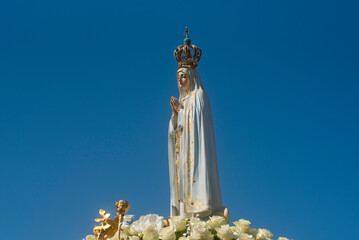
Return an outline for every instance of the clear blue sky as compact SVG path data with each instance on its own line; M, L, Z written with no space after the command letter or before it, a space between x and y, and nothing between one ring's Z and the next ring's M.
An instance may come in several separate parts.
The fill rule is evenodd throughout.
M278 1L95 1L91 0L33 1L14 0L0 2L0 182L1 238L8 240L28 239L35 240L72 240L80 239L91 232L100 207L114 213L116 200L127 199L132 205L130 213L138 216L149 213L169 215L169 184L167 152L167 129L171 111L169 100L172 95L177 96L176 75L177 65L172 55L175 48L182 43L185 26L190 27L192 43L203 49L199 70L211 101L216 137L221 185L224 204L230 209L232 220L240 218L250 219L254 227L268 228L277 236L285 236L298 240L329 240L348 239L355 234L359 212L358 174L359 146L359 3L355 1Z

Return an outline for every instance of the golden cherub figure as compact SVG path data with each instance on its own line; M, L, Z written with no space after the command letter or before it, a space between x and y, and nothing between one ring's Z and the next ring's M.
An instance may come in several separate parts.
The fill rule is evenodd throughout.
M120 237L121 229L124 219L124 217L127 213L131 205L129 205L127 201L123 200L118 200L120 201L116 202L116 208L118 216L120 217L119 226L120 231L119 232L119 239L121 239Z
M132 205L129 205L127 201L123 200L119 200L119 202L116 202L116 208L118 216L122 216L126 215L128 211L131 206Z
M93 229L96 240L105 240L114 236L118 230L119 226L119 218L117 215L113 220L109 218L111 215L110 213L106 213L106 211L102 209L100 209L99 214L104 218L99 218L95 219L95 221L100 223L100 225L98 226L94 226L94 229Z

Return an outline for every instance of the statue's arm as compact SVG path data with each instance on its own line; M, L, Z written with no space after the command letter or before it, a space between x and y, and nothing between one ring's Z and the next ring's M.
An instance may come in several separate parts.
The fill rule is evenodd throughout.
M177 115L173 114L172 115L170 122L170 134L174 136L175 134L176 129L179 127L179 128L183 128L184 116L184 111L182 108L178 113Z
M176 130L178 121L178 116L174 114L172 114L171 121L173 129Z
M178 117L174 114L172 114L172 116L170 120L169 127L169 133L172 137L175 136L175 132L177 127L177 121Z

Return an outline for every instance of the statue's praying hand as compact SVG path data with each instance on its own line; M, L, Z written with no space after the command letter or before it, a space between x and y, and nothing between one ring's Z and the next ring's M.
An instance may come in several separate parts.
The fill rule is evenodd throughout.
M172 96L170 102L172 108L173 114L177 116L180 109L183 108L182 104L180 103L178 99Z

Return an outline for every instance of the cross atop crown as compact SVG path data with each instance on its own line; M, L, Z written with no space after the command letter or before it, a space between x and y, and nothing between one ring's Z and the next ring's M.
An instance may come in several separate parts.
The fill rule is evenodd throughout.
M202 52L202 50L194 45L191 45L191 41L188 35L189 35L189 30L186 26L186 30L184 33L185 38L184 41L184 45L182 45L178 46L174 52L174 56L176 61L178 62L178 66L179 68L184 67L192 68L193 69L197 69L199 60L200 60Z

